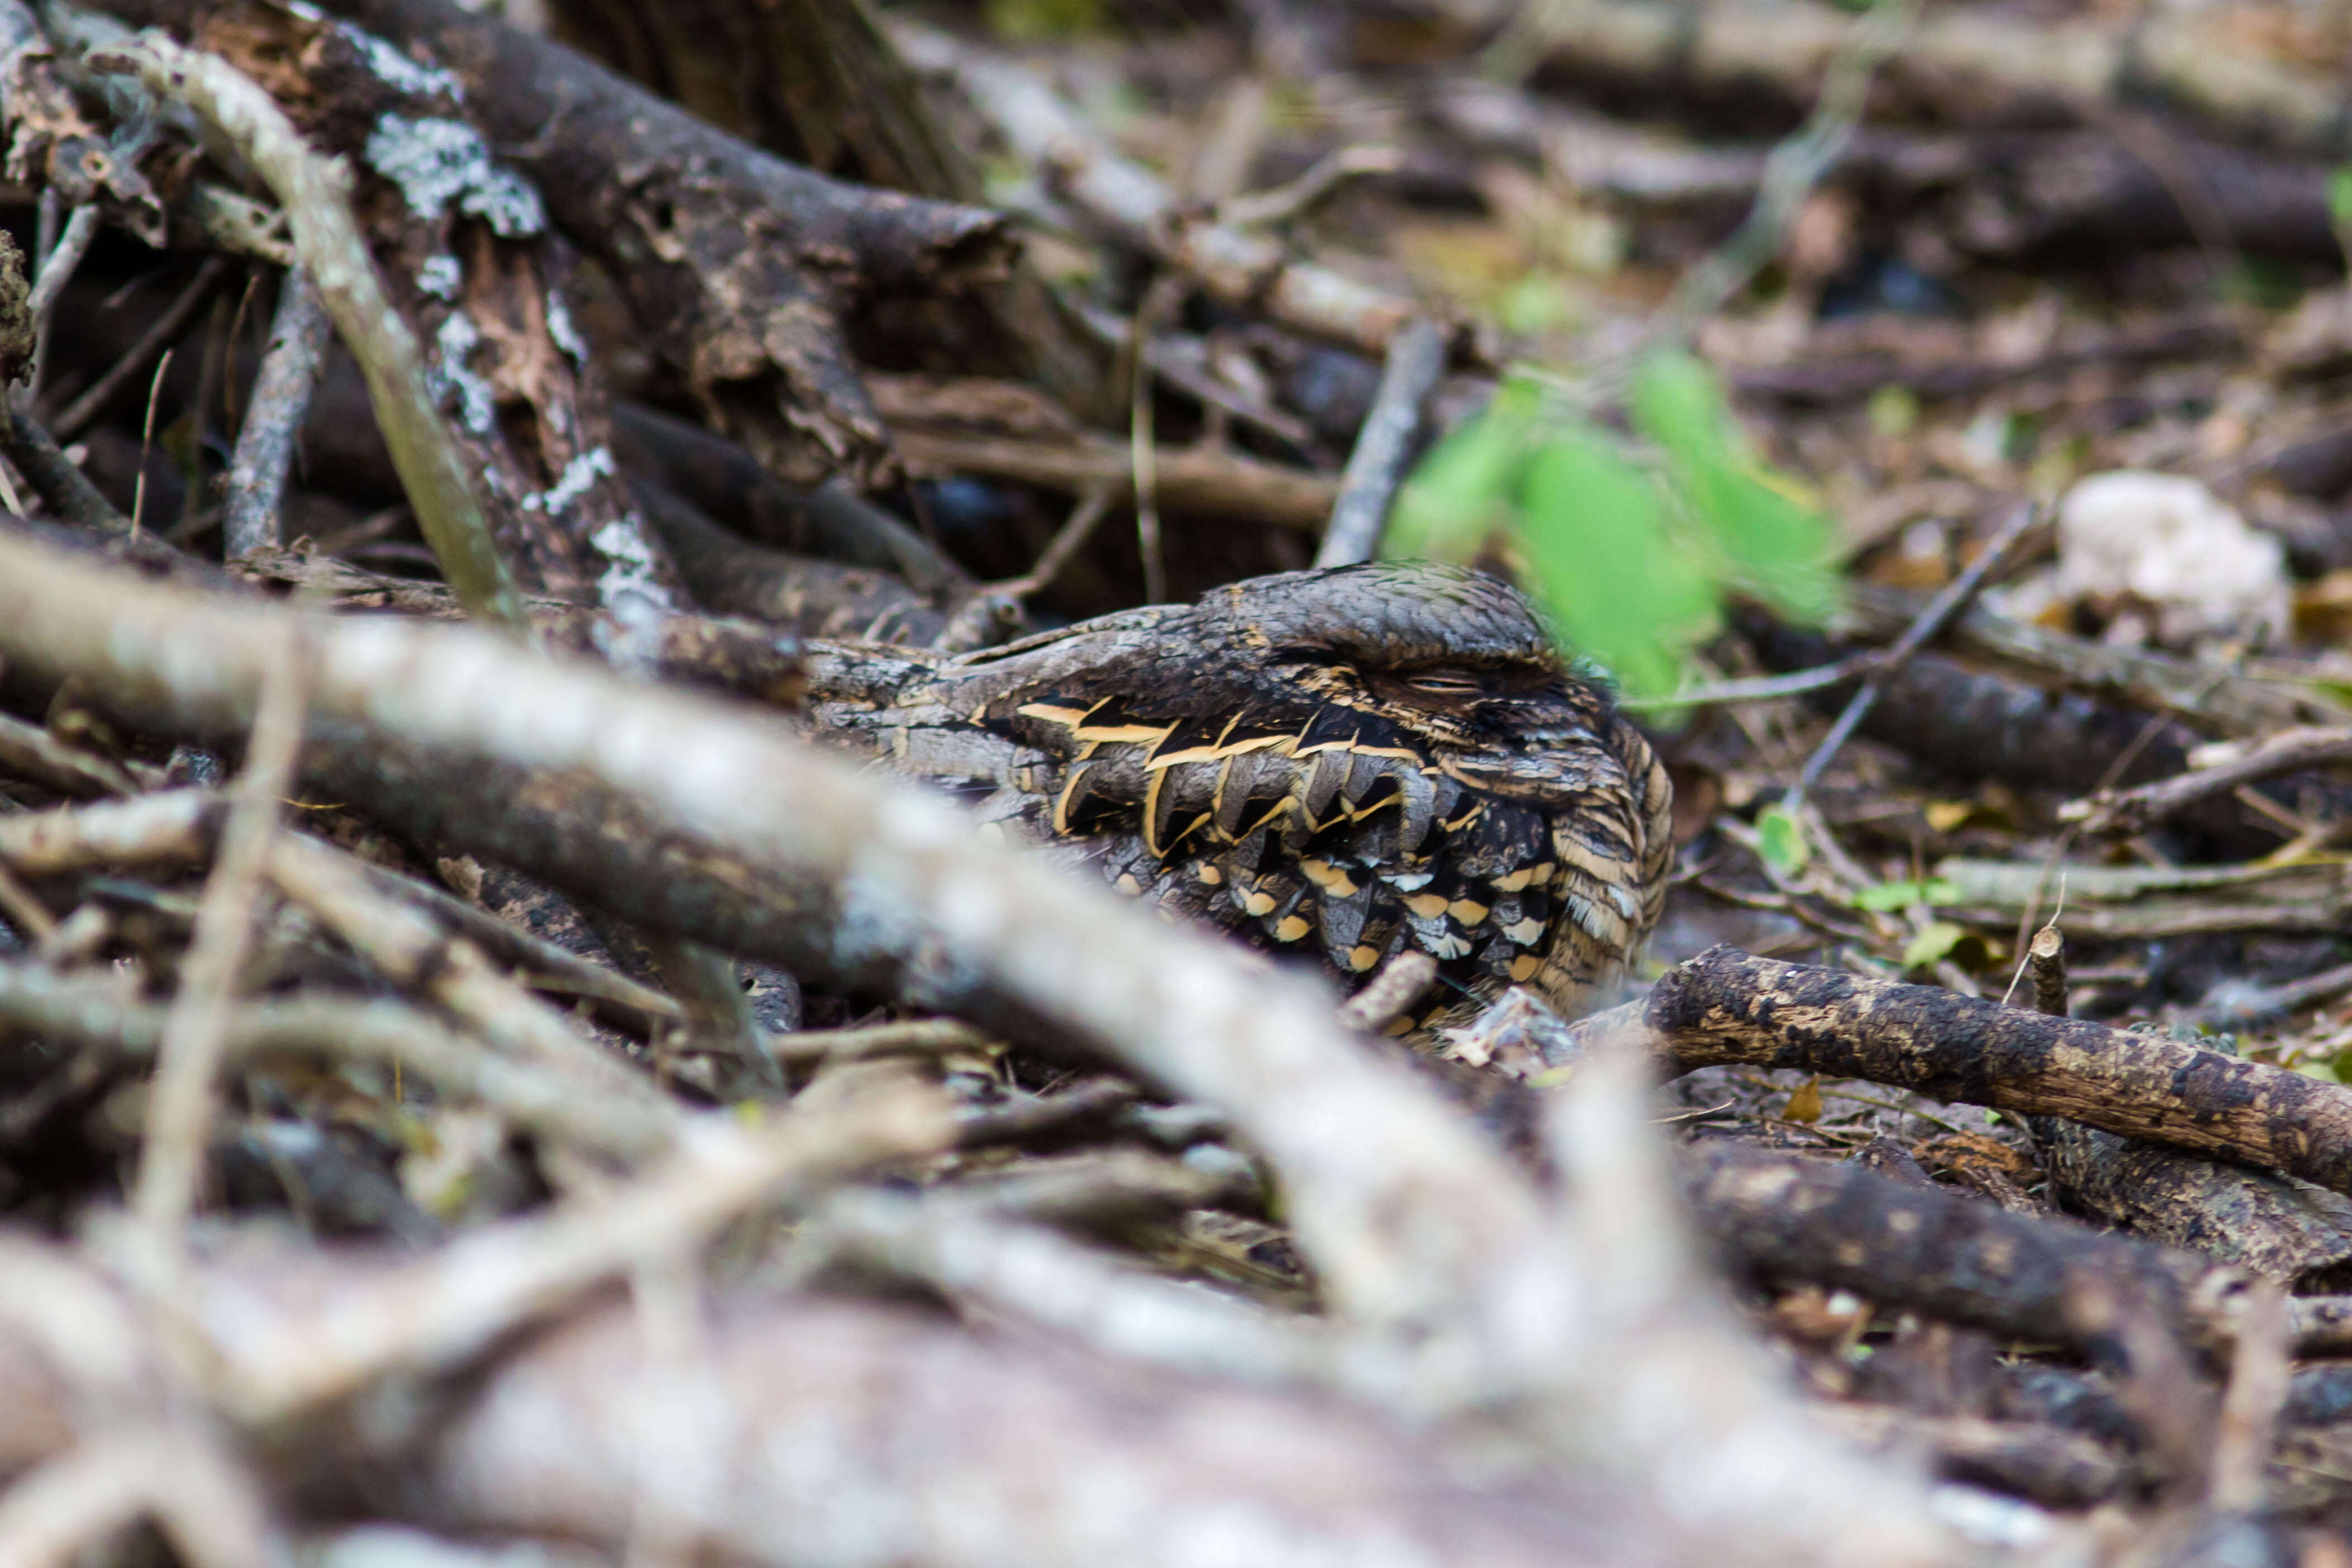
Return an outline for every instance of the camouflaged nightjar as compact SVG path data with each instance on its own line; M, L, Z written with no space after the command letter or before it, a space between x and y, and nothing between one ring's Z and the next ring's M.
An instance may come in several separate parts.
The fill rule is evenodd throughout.
M825 643L813 648L810 711L827 735L966 796L985 822L1035 838L1126 890L1279 950L1314 955L1350 984L1410 945L1440 960L1444 1007L1527 983L1557 1006L1576 1011L1625 963L1657 916L1671 864L1670 784L1650 747L1601 689L1564 669L1522 595L1496 578L1433 563L1378 563L1261 577L1213 591L1195 606L1147 606L967 656Z

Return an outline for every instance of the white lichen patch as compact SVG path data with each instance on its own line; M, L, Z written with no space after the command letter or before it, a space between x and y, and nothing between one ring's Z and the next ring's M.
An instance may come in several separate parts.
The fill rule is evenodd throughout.
M478 436L487 436L492 428L496 399L490 383L469 368L467 361L482 341L478 328L461 310L448 316L435 337L435 356L426 370L427 385L437 404L446 406L454 400L463 427Z
M516 237L543 232L547 219L537 190L514 174L498 165L478 132L463 121L438 116L412 120L388 112L379 117L363 153L369 166L396 184L412 212L424 220L437 219L454 205L459 212L482 219L500 237Z
M597 595L608 613L593 625L591 637L598 650L616 670L650 679L658 665L663 622L677 608L656 574L656 561L638 516L630 512L607 523L589 539L608 563L597 581ZM611 472L608 455L604 471Z
M524 497L520 504L524 510L543 510L551 515L559 515L593 487L597 479L613 476L617 469L610 447L600 446L572 458L554 485L548 489Z
M567 303L559 289L550 287L546 298L546 322L550 337L559 349L577 364L584 366L589 361L589 347L570 313Z
M657 578L654 553L646 537L643 521L632 511L609 522L591 536L590 542L609 563L598 581L599 600L619 615L636 610L651 612L656 620L651 629L658 641L658 616L676 613L677 608L666 586Z
M387 40L349 24L341 24L339 30L359 49L370 71L380 80L404 93L417 97L446 96L453 100L462 101L465 94L459 79L447 69L416 62Z
M429 296L446 300L455 300L462 279L462 268L457 258L446 252L427 258L418 268L416 281L421 290Z

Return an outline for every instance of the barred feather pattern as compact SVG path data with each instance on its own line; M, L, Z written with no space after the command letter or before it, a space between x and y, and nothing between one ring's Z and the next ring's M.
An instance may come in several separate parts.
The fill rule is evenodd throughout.
M1177 915L1211 921L1270 949L1312 956L1344 983L1359 982L1408 945L1432 954L1449 990L1437 1013L1523 983L1573 1014L1618 974L1656 920L1672 865L1671 784L1648 743L1600 688L1564 668L1523 596L1497 578L1442 564L1385 563L1260 577L1214 591L1193 606L1148 606L962 657L843 643L814 647L809 715L824 738L965 796L990 831L1026 837Z

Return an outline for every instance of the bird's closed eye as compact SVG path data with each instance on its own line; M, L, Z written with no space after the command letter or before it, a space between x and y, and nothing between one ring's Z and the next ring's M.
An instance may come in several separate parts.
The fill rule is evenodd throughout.
M1405 672L1402 677L1403 685L1421 694L1442 697L1476 697L1486 690L1485 683L1474 673L1454 668L1429 668Z

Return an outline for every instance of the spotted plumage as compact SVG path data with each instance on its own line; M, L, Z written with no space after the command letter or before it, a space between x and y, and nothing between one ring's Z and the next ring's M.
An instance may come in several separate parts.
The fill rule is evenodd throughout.
M1656 918L1671 859L1670 786L1649 745L1599 689L1565 670L1522 596L1496 578L1433 563L1381 563L1263 577L1213 591L1196 605L1129 610L982 653L951 656L856 645L820 645L813 651L810 714L828 737L966 795L983 821L1093 866L1111 885L1277 950L1312 957L1352 983L1409 946L1438 958L1453 999L1485 999L1519 983L1573 1010L1618 972Z

